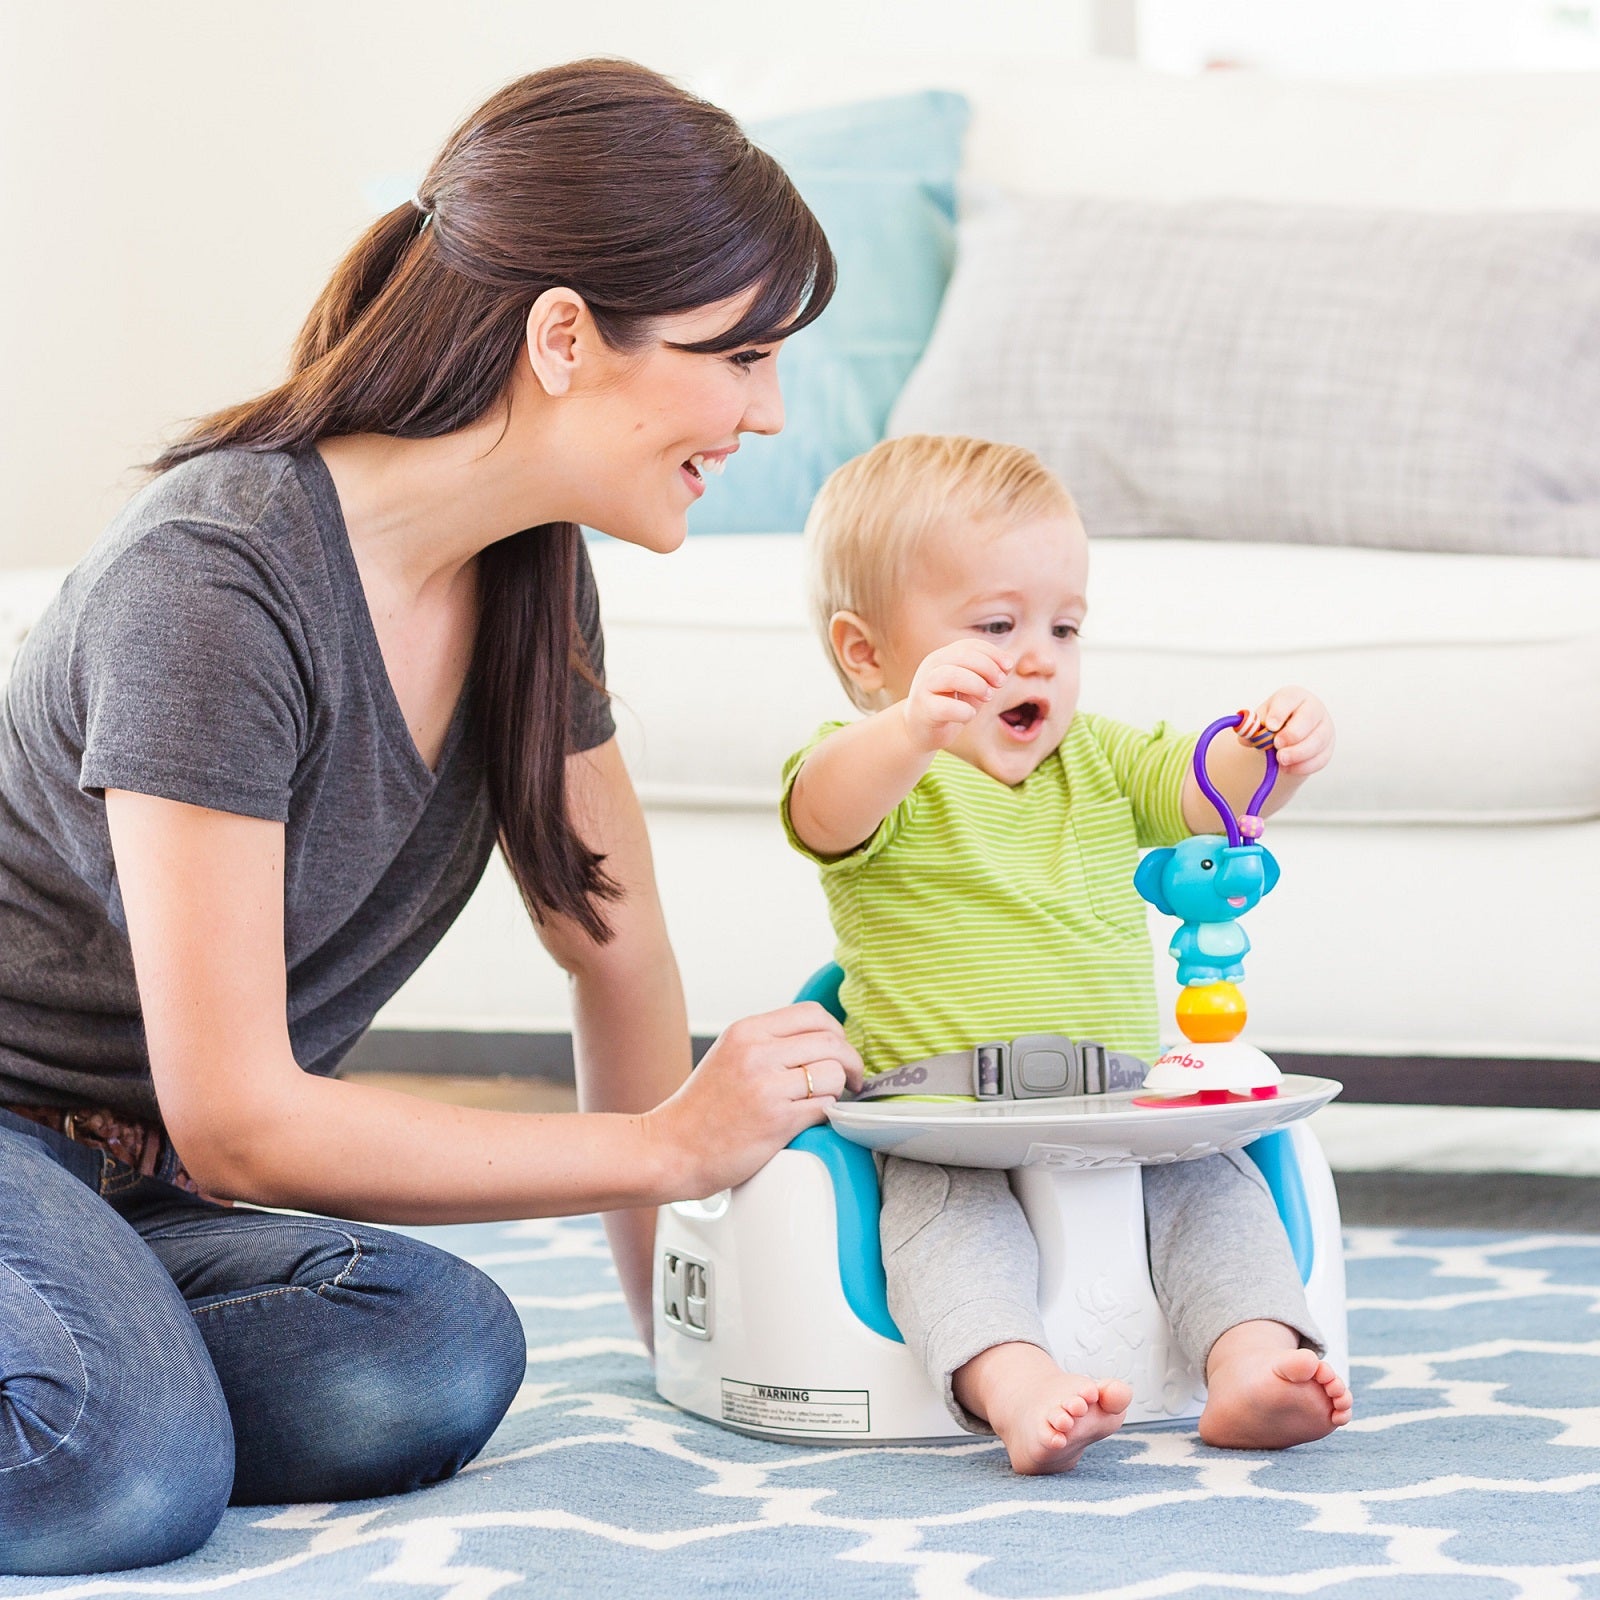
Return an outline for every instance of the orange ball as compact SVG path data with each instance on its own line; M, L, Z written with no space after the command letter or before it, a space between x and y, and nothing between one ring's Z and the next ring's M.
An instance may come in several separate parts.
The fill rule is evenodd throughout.
M1222 982L1204 985L1187 986L1181 991L1176 1008L1176 1020L1183 1035L1194 1043L1219 1043L1234 1039L1244 1028L1247 1018L1247 1009L1241 991L1231 983Z

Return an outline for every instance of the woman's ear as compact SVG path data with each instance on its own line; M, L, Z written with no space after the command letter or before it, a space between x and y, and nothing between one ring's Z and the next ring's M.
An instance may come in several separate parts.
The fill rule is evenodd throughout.
M829 624L829 642L837 663L860 693L865 704L883 689L884 677L878 644L869 625L856 614L845 610L833 614Z
M563 287L545 290L533 303L526 321L526 345L533 373L546 393L552 396L565 395L571 388L579 363L580 334L588 334L582 343L591 343L596 337L593 322L585 301L576 291Z

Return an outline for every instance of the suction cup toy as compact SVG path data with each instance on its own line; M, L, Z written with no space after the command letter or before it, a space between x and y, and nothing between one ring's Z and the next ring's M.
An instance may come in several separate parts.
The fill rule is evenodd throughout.
M1244 977L1243 959L1251 944L1237 921L1277 884L1281 872L1274 857L1259 841L1264 828L1259 813L1279 774L1272 729L1254 726L1248 711L1213 721L1200 735L1192 762L1198 785L1216 809L1227 832L1194 836L1172 848L1151 851L1140 864L1134 882L1140 894L1163 913L1183 919L1168 951L1177 962L1181 989L1175 1017L1188 1045L1165 1052L1151 1067L1135 1104L1153 1108L1224 1103L1230 1100L1270 1098L1278 1094L1282 1074L1266 1054L1239 1039L1249 1012L1235 981ZM1228 728L1239 728L1246 742L1265 751L1266 774L1240 818L1206 772L1206 756L1213 738Z

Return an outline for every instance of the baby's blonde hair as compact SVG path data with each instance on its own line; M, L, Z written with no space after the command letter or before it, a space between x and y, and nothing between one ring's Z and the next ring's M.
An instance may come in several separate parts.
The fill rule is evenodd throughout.
M815 499L805 527L811 611L830 660L852 702L862 709L871 709L833 652L830 636L831 619L842 610L881 627L915 556L936 533L1015 523L1044 516L1076 516L1076 505L1065 487L1032 452L1022 447L960 436L915 434L886 440L832 472Z

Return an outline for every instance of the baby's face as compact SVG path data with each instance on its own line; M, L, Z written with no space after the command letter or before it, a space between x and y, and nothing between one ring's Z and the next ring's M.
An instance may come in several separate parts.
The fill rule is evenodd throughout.
M1021 783L1059 744L1076 710L1080 679L1078 634L1085 617L1088 551L1084 530L1076 516L1055 516L1018 524L971 526L945 533L923 551L903 590L902 602L883 639L880 656L886 688L895 700L905 699L919 664L932 651L966 637L993 641L1014 663L1013 671L950 747L950 751L1006 785Z

